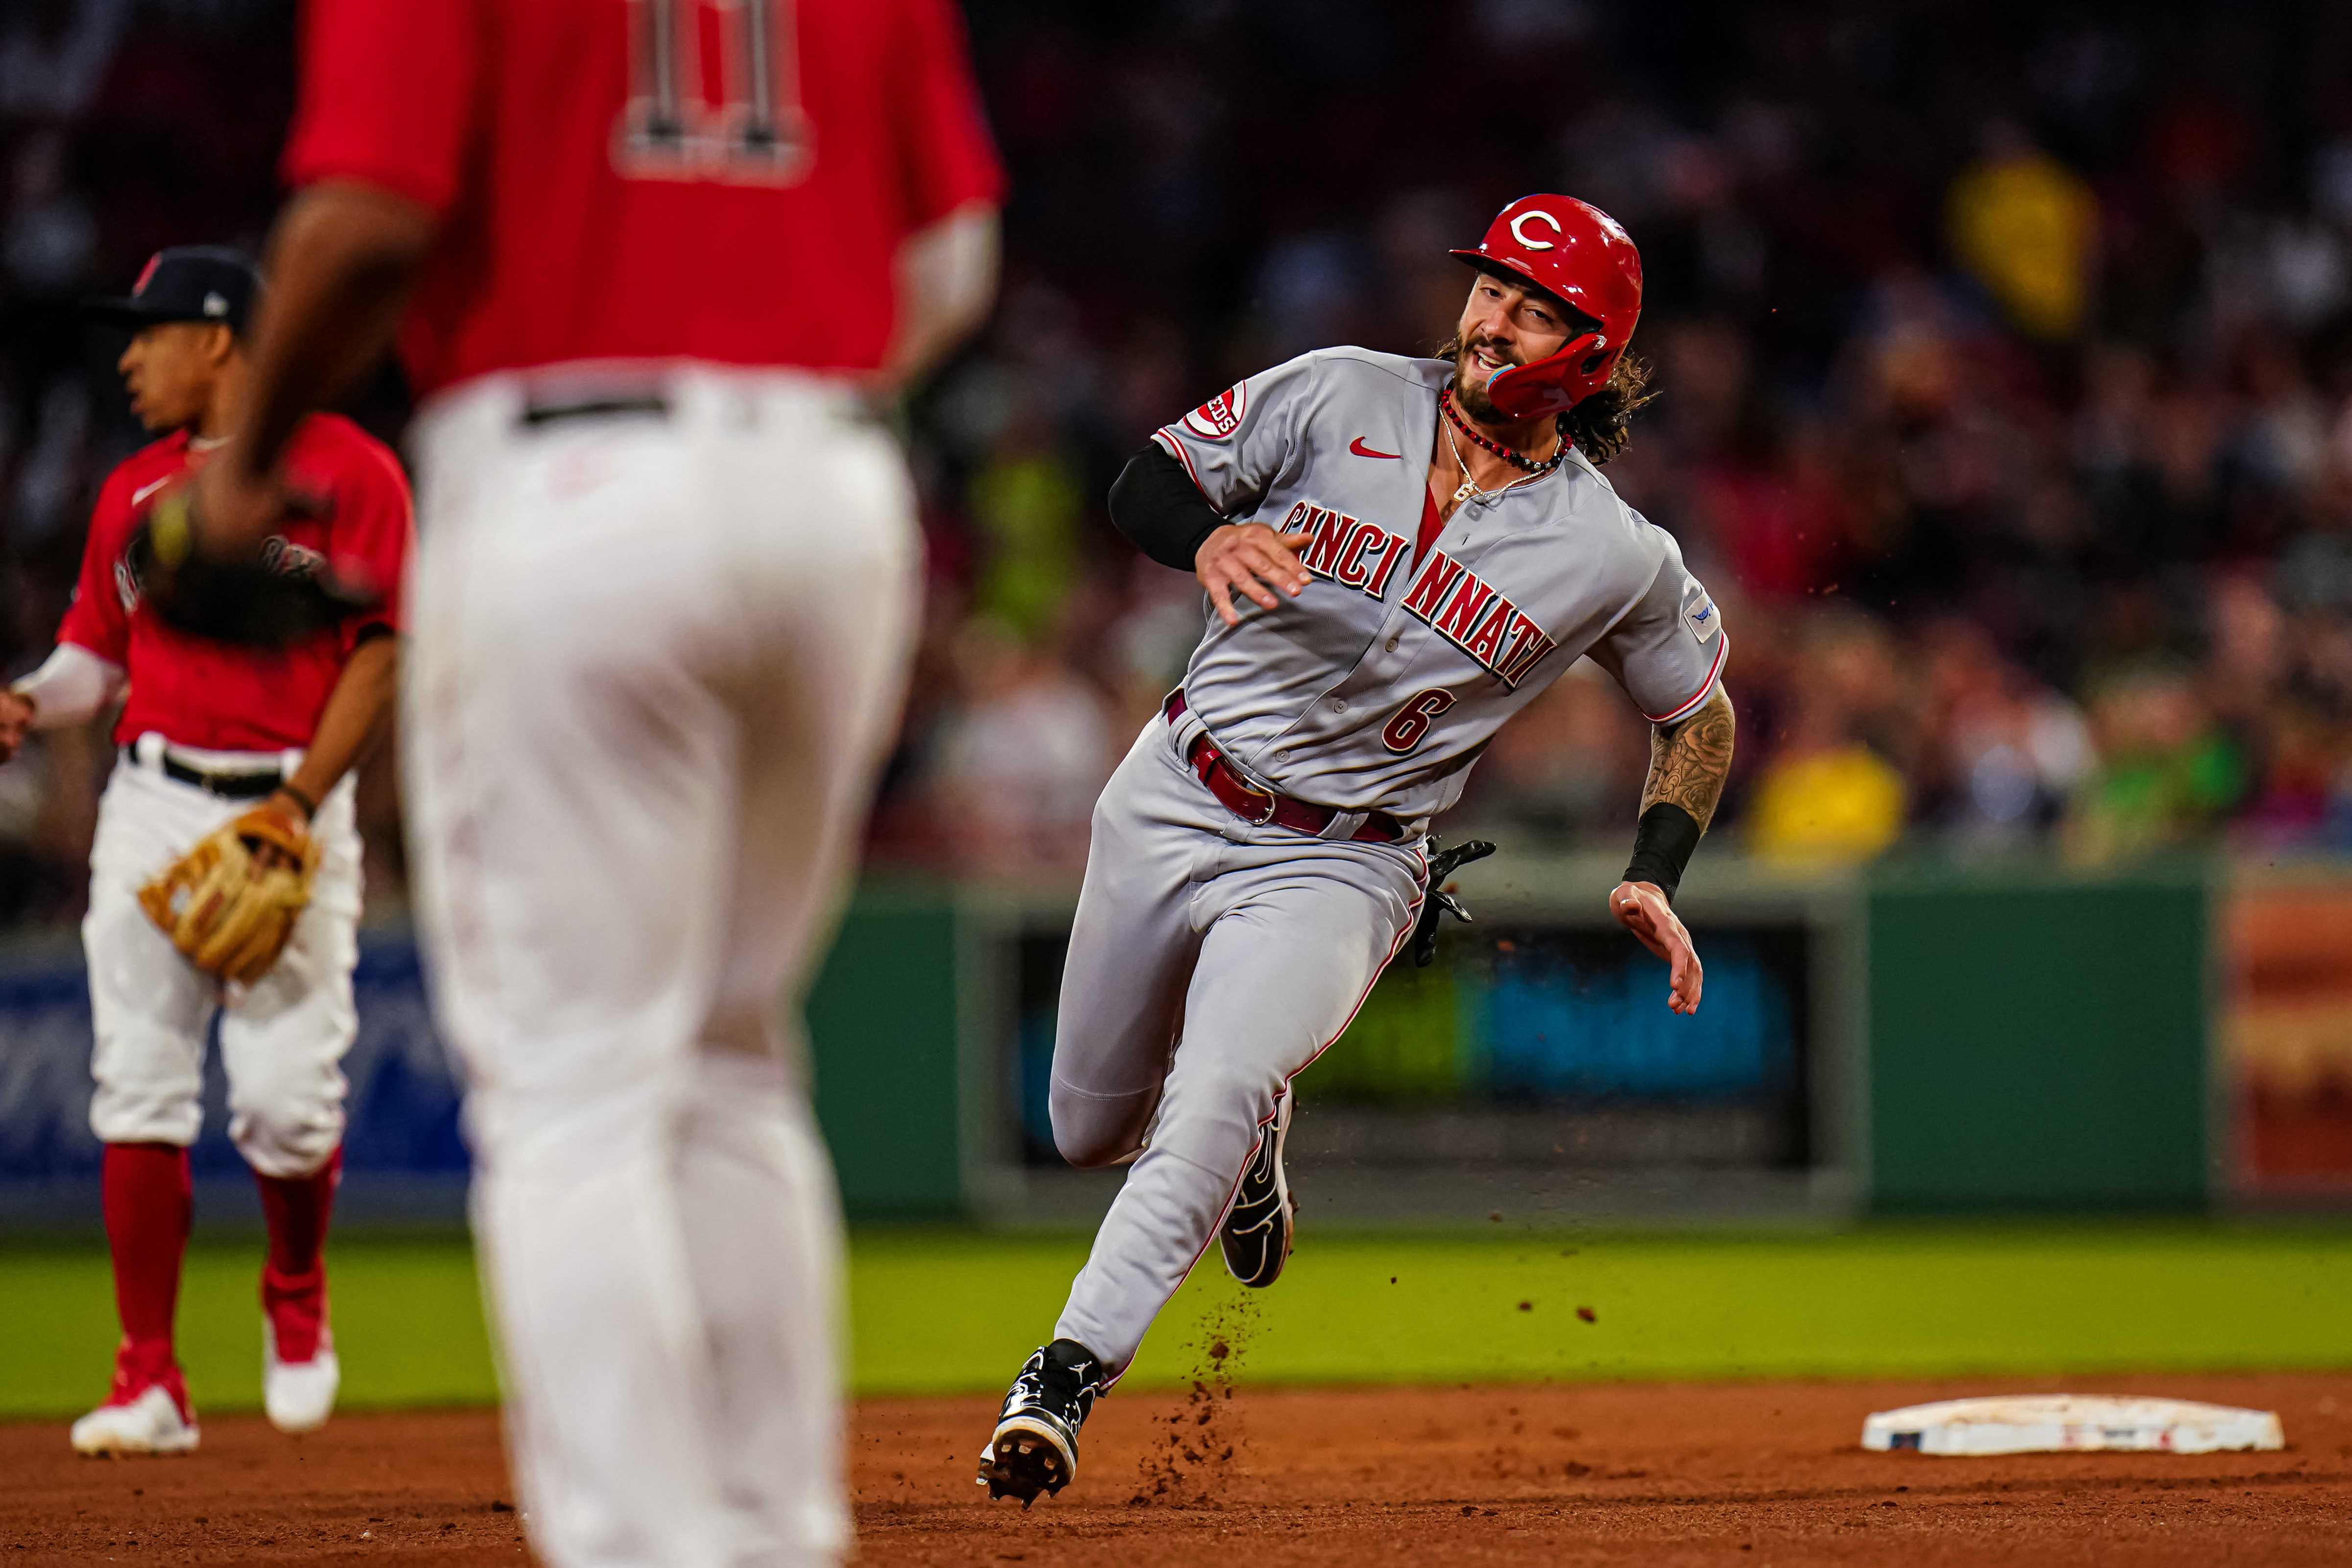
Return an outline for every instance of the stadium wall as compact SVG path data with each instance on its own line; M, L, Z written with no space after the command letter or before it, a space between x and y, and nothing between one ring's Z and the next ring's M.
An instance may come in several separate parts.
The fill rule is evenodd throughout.
M1294 1155L1326 1218L1447 1221L1504 1213L1535 1221L1841 1220L1866 1214L2158 1211L2352 1199L2352 868L2308 868L2285 876L2189 862L2080 876L2042 865L1885 864L1868 874L1780 872L1728 856L1701 860L1680 899L1709 962L1707 1004L1693 1020L1664 1012L1663 972L1596 914L1616 868L1602 860L1505 856L1466 882L1477 925L1449 928L1436 966L1391 970L1343 1041L1303 1077ZM854 1220L1077 1224L1100 1212L1118 1176L1062 1168L1043 1122L1055 994L1073 901L1069 889L958 889L875 881L859 890L807 1006L817 1106ZM363 931L344 1208L354 1218L454 1221L462 1214L466 1158L456 1080L430 1020L414 937L389 926ZM0 948L0 1226L94 1226L99 1148L87 1129L89 1010L78 943L51 937ZM251 1185L222 1131L225 1086L214 1063L196 1167L208 1218L249 1219Z

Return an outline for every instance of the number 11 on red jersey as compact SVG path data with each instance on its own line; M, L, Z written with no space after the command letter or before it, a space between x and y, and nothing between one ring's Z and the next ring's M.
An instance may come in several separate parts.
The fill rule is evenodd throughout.
M804 176L814 151L800 100L793 0L628 0L630 96L615 129L614 163L623 177L789 185Z

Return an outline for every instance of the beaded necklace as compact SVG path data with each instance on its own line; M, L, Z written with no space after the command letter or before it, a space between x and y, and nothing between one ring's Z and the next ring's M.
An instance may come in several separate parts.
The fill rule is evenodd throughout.
M1556 469L1564 459L1568 447L1564 437L1553 458L1541 461L1530 459L1480 435L1465 421L1453 405L1449 389L1441 389L1441 406L1451 423L1476 444L1526 470L1525 476L1494 490L1482 489L1472 478L1451 430L1447 431L1448 444L1463 480L1451 498L1451 504L1457 507L1474 497L1483 503L1498 498L1507 491L1531 482Z
M1532 459L1480 434L1460 414L1451 398L1450 388L1441 388L1440 405L1450 421L1476 445L1532 474L1548 472L1556 468L1564 460L1568 447L1564 436L1552 458L1542 460Z
M1458 508L1465 500L1475 499L1482 503L1498 499L1507 491L1536 481L1550 471L1549 467L1537 472L1525 475L1494 490L1481 489L1470 475L1451 430L1447 434L1450 449L1463 476L1462 482L1452 495L1450 504Z

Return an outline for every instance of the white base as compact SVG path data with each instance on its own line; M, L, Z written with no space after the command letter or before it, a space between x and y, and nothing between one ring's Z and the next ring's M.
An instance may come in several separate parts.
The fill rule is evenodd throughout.
M1932 1455L1977 1456L2049 1451L2158 1451L2189 1453L2284 1447L2282 1426L2275 1413L2164 1398L2056 1394L1989 1397L1938 1402L1870 1415L1864 1425L1863 1447L1873 1450L1910 1449Z

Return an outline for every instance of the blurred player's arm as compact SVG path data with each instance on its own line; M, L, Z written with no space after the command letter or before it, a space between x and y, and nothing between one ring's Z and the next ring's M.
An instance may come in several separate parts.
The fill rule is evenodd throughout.
M382 187L350 180L327 180L307 187L295 196L273 230L266 266L271 282L257 323L247 403L238 434L200 473L196 485L202 522L196 547L217 560L250 558L283 516L284 500L274 476L287 444L304 417L346 392L379 363L391 345L403 308L435 237L438 223L428 206Z
M272 283L258 325L247 406L239 436L198 480L204 521L202 548L217 558L236 559L259 548L283 508L272 474L300 419L354 385L389 350L406 299L433 242L438 223L430 208L408 197L360 181L325 180L301 191L272 233L268 266ZM929 368L985 315L994 292L998 247L996 208L972 203L917 233L902 247L898 264L903 304L884 374L900 384Z
M360 643L348 658L326 702L302 763L267 804L285 816L289 806L299 807L299 821L306 825L320 803L350 770L372 752L390 727L397 688L399 637L381 627L376 635Z
M899 247L897 261L898 320L881 373L884 384L896 389L919 380L986 317L996 290L1000 246L998 212L994 205L973 202L910 236Z
M1683 721L1653 727L1651 764L1643 790L1634 852L1622 881L1611 894L1611 911L1645 947L1671 965L1669 1005L1675 1013L1696 1012L1703 986L1703 970L1687 931L1670 904L1681 876L1716 810L1733 755L1737 720L1728 695L1719 687L1706 703Z
M41 666L0 692L0 763L13 757L31 730L68 727L88 722L107 709L121 693L128 680L124 668L71 641L62 641Z

